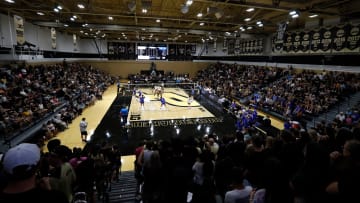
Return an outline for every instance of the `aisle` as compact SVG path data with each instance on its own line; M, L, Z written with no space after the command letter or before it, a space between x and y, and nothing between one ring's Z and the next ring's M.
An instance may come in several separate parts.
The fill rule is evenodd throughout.
M83 148L86 144L81 140L80 133L79 124L82 118L85 117L88 123L88 132L90 136L99 124L107 111L116 97L116 93L117 89L116 84L115 85L109 86L107 90L103 94L103 99L95 102L95 105L89 107L84 110L81 116L79 116L73 120L71 124L69 124L68 129L64 130L64 131L57 134L56 138L60 139L62 144L68 146L71 150L75 147L79 147ZM133 166L134 156L123 156L122 159L123 163L122 170L124 171L133 170ZM45 146L44 149L45 152L47 150ZM88 140L90 137L88 135ZM46 142L45 145L46 146Z

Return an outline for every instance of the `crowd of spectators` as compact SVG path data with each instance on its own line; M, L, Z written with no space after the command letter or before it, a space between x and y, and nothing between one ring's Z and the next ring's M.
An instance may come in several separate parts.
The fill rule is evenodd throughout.
M273 112L285 119L296 119L301 120L305 115L310 116L317 115L324 112L346 98L351 94L360 90L360 75L355 73L327 71L295 70L291 67L287 68L267 67L261 67L250 65L216 63L203 70L199 71L196 79L202 87L205 90L220 97L224 97L231 101L234 99L243 104L269 112Z
M51 202L60 202L64 203L81 202L94 203L100 200L103 202L109 202L108 192L111 182L118 181L119 174L121 169L121 154L117 145L111 145L107 143L91 145L87 145L84 149L75 147L73 149L61 144L60 139L53 139L48 142L46 147L48 151L46 153L34 144L24 143L16 146L9 150L4 156L0 165L0 198L1 202L22 202L30 199L36 202L50 202L50 200L41 201L47 197L48 191L52 191L54 196ZM29 186L29 180L36 180L36 184ZM19 185L15 190L11 188L15 183ZM43 190L35 194L34 190Z
M339 102L343 100L352 93L359 91L360 83L360 75L355 73L335 72L328 71L318 72L307 70L298 71L290 70L288 75L277 80L269 86L263 88L254 94L251 100L251 105L270 110L278 113L288 118L301 119L305 114L311 116L320 114L325 112Z
M190 198L192 203L203 202L213 203L218 202L233 203L238 202L275 203L282 202L286 203L299 202L309 203L316 202L356 202L360 200L358 195L359 189L357 185L360 178L358 173L360 161L360 147L359 126L350 129L338 126L326 126L325 133L319 129L303 130L295 129L283 130L279 136L272 135L264 136L253 131L239 132L224 136L220 138L214 134L206 135L201 139L191 138L184 140L180 138L173 138L169 141L149 140L135 150L137 169L137 180L142 187L140 194L143 202L175 202L184 203Z
M53 116L50 120L44 124L42 129L46 138L52 137L59 130L65 129L70 122L77 116L81 114L82 111L85 107L94 103L96 99L101 99L103 92L109 85L115 83L114 78L105 73L94 68L76 63L65 63L52 65L31 65L19 64L15 66L3 66L0 70L0 133L6 140L13 135L27 129L40 121L47 116Z
M227 97L232 98L244 99L249 96L253 94L262 88L266 86L280 77L284 74L283 69L272 67L267 67L248 65L230 64L220 63L212 64L207 68L198 72L195 80L204 88L206 88L209 92L217 94L219 96L223 95Z

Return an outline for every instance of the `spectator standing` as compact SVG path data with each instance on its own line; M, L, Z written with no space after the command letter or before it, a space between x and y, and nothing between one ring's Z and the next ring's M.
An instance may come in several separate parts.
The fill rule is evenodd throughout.
M85 141L86 143L88 133L87 132L87 128L88 124L86 120L86 118L82 118L81 122L80 123L80 127L81 137L82 141Z
M28 202L30 200L34 201L38 203L46 203L50 202L55 203L69 203L65 195L59 192L50 189L49 182L49 178L40 178L36 176L38 170L40 158L40 150L38 146L34 144L23 143L10 149L5 155L3 159L3 165L6 176L8 176L8 182L6 186L0 193L0 202L7 203L9 202L18 203Z

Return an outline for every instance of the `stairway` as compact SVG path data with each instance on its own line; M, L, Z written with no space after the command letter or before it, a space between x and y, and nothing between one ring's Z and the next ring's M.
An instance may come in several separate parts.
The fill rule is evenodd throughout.
M320 115L315 117L310 121L307 122L307 128L315 127L316 124L321 122L323 120L327 121L325 122L327 123L332 122L336 115L340 112L345 112L349 109L353 108L356 104L360 102L360 92L358 92L356 93L351 95L343 101L338 104L324 113Z
M110 203L135 203L139 202L135 200L136 186L136 180L134 176L134 171L127 171L121 173L120 177L118 182L113 182L111 191L109 193L109 197Z

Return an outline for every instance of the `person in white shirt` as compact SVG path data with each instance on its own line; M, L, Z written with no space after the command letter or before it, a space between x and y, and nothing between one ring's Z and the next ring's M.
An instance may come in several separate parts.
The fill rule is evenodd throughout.
M254 189L250 186L245 186L243 182L244 182L243 171L241 168L235 167L232 170L233 179L232 190L226 192L224 200L224 203L248 203L250 200L250 196L253 190Z
M88 135L87 131L87 127L88 123L86 122L86 118L82 118L82 119L80 123L80 127L81 137L82 141L86 141L87 139L87 135Z

